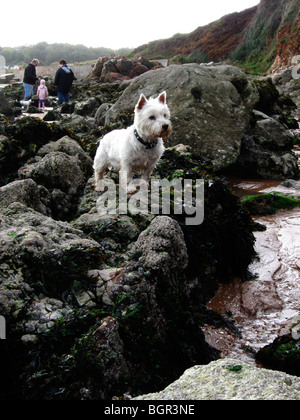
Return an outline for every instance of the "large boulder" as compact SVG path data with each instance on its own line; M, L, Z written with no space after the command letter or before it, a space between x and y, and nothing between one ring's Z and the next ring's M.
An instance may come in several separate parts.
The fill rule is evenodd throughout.
M257 89L246 77L244 73L236 67L224 65L216 66L201 66L197 64L186 64L181 66L173 65L167 68L149 72L133 80L118 101L108 111L105 119L106 124L110 123L123 113L132 112L140 94L143 93L147 96L157 95L164 89L167 93L167 102L171 111L171 117L173 125L173 132L169 140L165 140L167 145L174 145L182 143L192 146L194 150L211 159L214 170L220 170L226 168L236 160L240 152L241 140L250 119L252 108L259 98Z

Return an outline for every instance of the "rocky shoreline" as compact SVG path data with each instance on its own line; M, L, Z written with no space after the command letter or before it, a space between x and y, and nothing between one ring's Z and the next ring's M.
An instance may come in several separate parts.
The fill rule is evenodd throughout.
M52 109L42 118L20 117L19 101L22 95L22 87L13 84L1 91L0 142L0 271L0 314L6 318L7 336L1 343L2 396L6 399L107 399L129 393L133 396L162 389L181 375L186 369L198 364L206 364L220 357L220 353L206 342L202 327L204 323L229 325L238 334L232 321L206 310L206 304L221 283L232 281L236 277L248 279L248 267L255 255L253 231L256 227L246 207L224 182L223 175L228 173L243 174L251 167L255 174L273 179L297 178L299 174L296 157L292 150L294 140L289 130L296 123L292 116L296 106L289 98L280 94L270 79L251 81L238 68L223 65L217 66L182 65L147 72L131 80L105 83L96 75L75 83L70 103L59 107L55 105L53 81L47 81ZM133 106L140 91L148 96L161 90L162 86L166 89L175 132L154 174L159 179L204 179L205 218L201 225L192 227L185 224L184 214L99 214L97 207L98 194L93 189L92 162L99 138L112 129L126 127L132 123ZM118 185L117 176L112 171L108 176ZM35 100L29 112L37 113Z

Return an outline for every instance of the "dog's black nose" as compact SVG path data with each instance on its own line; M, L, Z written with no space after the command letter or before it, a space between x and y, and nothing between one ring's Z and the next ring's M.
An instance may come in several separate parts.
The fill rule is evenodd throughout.
M167 131L169 126L168 124L163 124L165 125L162 125L163 130Z

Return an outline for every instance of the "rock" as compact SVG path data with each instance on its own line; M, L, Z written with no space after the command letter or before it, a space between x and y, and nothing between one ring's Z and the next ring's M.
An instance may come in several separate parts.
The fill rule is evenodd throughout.
M164 89L167 93L167 101L170 109L173 126L173 132L170 139L164 143L168 146L173 146L179 143L183 143L192 147L194 151L199 151L204 156L210 158L214 169L219 170L226 168L236 160L240 151L241 140L250 119L252 109L259 97L256 87L248 80L242 71L234 67L225 65L206 67L195 64L174 65L167 68L149 72L133 80L118 101L107 111L105 123L109 124L118 117L120 113L132 112L141 92L147 96L156 95Z
M75 106L75 102L70 102L66 103L66 102L62 104L60 108L60 113L63 114L72 114L74 112Z
M300 362L299 335L295 336L295 337L291 333L278 337L270 344L260 349L255 356L257 361L261 363L266 367L270 369L274 369L278 370L294 375L300 376Z
M101 77L101 82L106 83L112 83L118 81L123 81L130 80L130 77L119 73L113 72L111 72Z
M87 178L92 173L92 159L86 154L78 143L66 136L55 142L51 142L40 148L35 157L35 162L30 163L19 169L19 176L22 178L32 178L37 184L41 184L49 190L51 194L51 207L54 209L52 213L53 217L65 220L75 209L79 196L83 191Z
M118 72L122 74L123 75L128 76L133 67L133 62L130 60L125 59L121 59L116 61L115 66Z
M86 117L73 113L70 118L66 121L67 127L74 128L75 128L79 126L85 126L91 129L93 128L94 124L94 119L90 117Z
M297 181L292 179L288 179L284 181L279 185L289 188L292 188L298 190L300 190L300 181Z
M59 111L55 110L51 110L46 113L47 114L43 117L43 121L59 121L62 117Z
M40 186L30 178L25 180L15 181L10 183L0 188L0 206L5 207L9 206L12 202L19 202L45 215L50 215L50 211L49 207L50 201L50 195L47 189L42 186Z
M40 147L52 140L56 140L67 134L67 130L54 124L55 125L49 124L38 118L26 117L11 122L0 122L0 130L2 134L0 134L0 169L1 177L16 178L16 173L18 169L28 161L28 159L33 158Z
M101 57L94 63L93 68L91 72L87 77L88 79L90 78L97 77L101 77L102 72L104 64L108 59L107 57Z
M54 326L55 322L56 321L65 317L72 313L72 308L68 305L57 299L45 297L45 298L33 302L27 306L26 322L24 322L24 329L27 335L27 345L28 343L28 334L30 337L33 333L35 337L34 343L38 339L38 335L50 329ZM24 342L24 335L23 340Z
M32 178L37 183L43 185L49 189L57 188L69 195L76 195L83 189L85 181L85 177L78 163L77 159L62 152L50 152L35 164L21 168L18 171L20 177Z
M95 121L95 126L104 125L105 121L105 115L106 113L112 105L113 104L105 103L101 105L100 106L97 110L94 117Z
M167 276L173 275L186 269L188 262L188 256L182 230L176 221L166 216L158 216L153 220L148 228L140 235L133 248L133 252L140 251L142 254L138 261L147 269L151 271L158 272L162 275Z
M12 120L14 117L14 112L8 101L5 96L3 91L1 89L0 91L0 114L2 114Z
M101 104L101 102L98 97L93 97L84 101L78 102L77 102L75 106L74 113L83 116L88 116L93 117L96 111Z
M132 399L134 400L242 400L300 400L300 378L295 376L288 375L284 373L250 366L243 362L236 359L230 359L226 358L212 362L205 366L195 366L185 371L183 375L176 381L160 392L142 395Z
M116 81L120 81L129 80L149 71L150 69L162 67L158 62L154 64L150 62L142 57L137 58L139 59L128 60L123 57L116 59L117 58L110 59L107 57L100 57L94 65L92 71L87 77L87 79L94 78L100 78L101 82L106 83L110 83Z
M149 71L149 70L146 66L137 63L132 69L129 74L129 78L134 78Z
M293 136L276 120L258 111L254 111L254 117L251 124L248 128L242 140L240 155L231 169L240 176L253 177L259 177L267 179L273 179L296 178L299 176L299 169L296 155L291 150L293 146Z
M280 94L273 82L272 77L266 77L261 79L254 79L254 83L258 90L259 94L259 100L256 105L256 109L270 116L273 114L280 113L280 108L279 110L278 102Z
M280 92L281 93L285 95L289 95L293 101L294 101L298 108L300 107L300 78L294 78L292 74L294 67L291 67L277 74L273 77L273 81L277 88Z
M180 320L180 328L176 327L177 311L173 308L182 306L187 298L187 290L184 273L186 268L187 258L183 236L182 232L177 222L167 217L158 217L152 222L146 232L139 235L137 248L142 246L142 254L136 262L132 261L118 270L114 269L94 270L89 271L89 279L96 285L98 301L102 303L108 313L113 313L114 317L107 317L102 320L101 326L92 332L76 346L76 359L80 359L82 363L90 363L90 359L94 360L95 369L101 371L103 380L102 393L107 389L107 384L120 383L120 370L128 379L142 376L141 367L150 366L160 370L162 376L171 368L162 361L166 358L175 359L179 358L184 365L193 358L208 360L214 357L215 353L204 342L201 330L194 324L189 322L189 314L182 314ZM150 349L154 342L165 352L152 354ZM134 358L127 357L126 353L129 347L134 351ZM189 348L188 353L184 350L181 344L181 340L185 342L184 347ZM146 351L148 355L147 361L143 356ZM147 259L148 250L151 254L151 258ZM148 267L153 261L154 267ZM172 372L176 367L172 364ZM106 357L100 357L104 353Z
M107 75L112 72L114 73L118 73L118 70L116 66L117 60L118 59L110 59L106 61L105 61L103 65L103 68L101 74L101 78L106 76Z
M208 173L208 161L200 157L191 146L182 145L166 151L153 176L167 179L184 174L192 179L205 178L205 219L200 226L185 226L185 215L119 214L98 214L97 208L98 195L93 188L91 143L95 140L94 130L99 136L113 126L94 129L94 118L73 114L74 130L67 130L66 120L50 125L32 118L10 124L0 121L1 139L6 154L1 155L0 163L7 165L1 183L7 183L5 172L15 179L10 164L18 171L21 179L0 189L3 205L0 209L0 284L0 313L10 321L9 340L4 340L1 369L2 387L9 398L17 397L35 399L110 399L125 392L143 393L162 389L191 365L208 363L219 356L218 352L207 344L199 323L203 304L212 294L220 281L228 281L235 276L243 276L254 253L252 227L249 214L236 197L214 176ZM113 103L125 89L124 83L101 84L96 79L73 90L79 101L99 96L104 104ZM233 92L247 90L248 82L234 79ZM111 171L106 176L118 183L118 174ZM130 117L126 113L121 116L122 124L128 124ZM199 91L194 90L192 96L199 99ZM90 156L78 145L83 143ZM102 124L104 115L99 112ZM122 67L128 63L117 62Z
M38 150L37 155L43 157L47 154L53 152L62 152L77 159L80 167L84 173L88 174L92 174L92 169L93 161L77 142L68 136L65 136L60 139L54 142L50 142L45 145Z
M98 243L87 237L80 231L73 228L68 223L55 221L51 218L41 214L20 203L12 203L6 208L0 208L1 229L0 238L1 247L0 256L0 268L2 281L0 287L0 314L12 316L24 307L25 302L30 302L37 295L42 292L47 293L53 298L60 299L62 292L68 289L76 279L81 282L89 270L100 267L103 257L102 248ZM29 318L25 314L22 321L26 323Z

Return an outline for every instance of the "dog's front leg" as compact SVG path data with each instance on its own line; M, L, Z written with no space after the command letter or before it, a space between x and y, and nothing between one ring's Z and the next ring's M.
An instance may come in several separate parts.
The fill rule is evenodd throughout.
M103 192L105 188L104 187L104 183L103 178L105 174L105 170L99 171L100 170L95 170L95 191L98 192Z
M156 161L155 163L148 168L146 168L146 169L141 177L140 183L140 187L143 187L148 188L149 186L149 180L155 166Z
M123 191L127 191L127 193L132 194L136 192L136 188L134 185L130 185L130 181L132 180L131 171L129 167L127 167L123 166L120 171L119 173L120 179L120 184Z

